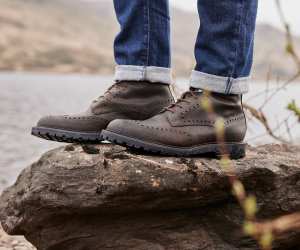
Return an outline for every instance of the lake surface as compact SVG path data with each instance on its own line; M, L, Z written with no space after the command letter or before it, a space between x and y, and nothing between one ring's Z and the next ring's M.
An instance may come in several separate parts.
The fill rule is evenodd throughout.
M41 154L52 148L63 145L58 143L42 140L30 135L31 128L37 121L42 116L50 114L63 114L76 113L85 110L93 99L102 94L112 82L112 77L69 75L54 75L15 73L0 73L0 127L1 131L0 136L0 191L4 187L13 183L22 169L39 158ZM296 119L286 108L287 104L290 100L295 99L300 105L300 84L293 83L285 90L280 91L263 109L271 123L274 129L281 123L283 124L280 129L276 130L277 134L281 135L288 139L289 135L286 124L287 123L293 138L300 138L300 126ZM265 128L252 120L250 120L247 138L247 142L251 144L263 144L275 141L265 134ZM267 95L263 92L266 88L266 84L260 83L252 83L251 92L244 98L249 104L258 107L265 102ZM188 81L187 79L176 80L182 85L177 84L177 89L186 89ZM268 89L276 89L279 85L271 84ZM286 123L282 121L289 117ZM269 96L273 92L269 90Z

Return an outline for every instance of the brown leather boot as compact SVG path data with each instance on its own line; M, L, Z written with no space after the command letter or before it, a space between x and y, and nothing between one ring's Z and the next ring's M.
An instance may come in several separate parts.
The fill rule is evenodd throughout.
M133 148L142 149L146 151L167 155L186 156L210 153L218 155L222 154L225 150L221 150L221 145L217 135L215 124L218 118L223 118L225 130L225 133L222 145L225 145L226 152L233 158L239 158L245 156L245 145L243 141L246 131L246 121L242 106L241 96L237 95L227 95L212 93L209 95L202 93L186 92L182 98L159 114L145 121L127 120L116 120L110 123L106 130L103 130L102 134L103 138L112 142ZM205 99L213 109L214 113L207 112L201 105Z
M102 96L93 102L87 111L83 113L75 115L51 116L43 117L38 123L36 127L32 128L32 134L45 139L66 142L95 143L102 141L101 134L102 129L105 129L112 120L119 119L125 119L144 120L153 116L172 103L174 103L174 99L171 93L169 85L157 83L141 82L132 82L124 81L115 84Z

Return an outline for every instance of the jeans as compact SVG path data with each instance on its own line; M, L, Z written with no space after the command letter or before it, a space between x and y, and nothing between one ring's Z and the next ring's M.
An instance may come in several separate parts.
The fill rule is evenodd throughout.
M195 46L195 53L196 65L191 74L190 87L226 94L242 94L248 91L248 84L253 58L254 37L258 0L198 0L198 10L201 24ZM119 81L123 80L156 82L168 84L172 83L170 41L170 23L169 4L168 0L114 0L114 6L121 29L114 42L115 60L117 64L114 80Z

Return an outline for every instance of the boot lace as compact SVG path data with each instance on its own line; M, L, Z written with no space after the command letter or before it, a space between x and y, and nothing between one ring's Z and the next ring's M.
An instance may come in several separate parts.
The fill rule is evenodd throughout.
M112 90L115 89L117 90L118 88L118 83L115 83L109 87L105 92L104 94L96 98L93 102L94 103L98 102L100 101L108 95L112 94Z
M183 109L184 107L183 108L183 103L187 103L190 104L191 102L191 100L185 99L190 96L195 97L196 97L196 94L191 91L187 91L189 92L185 92L176 102L177 103L172 104L164 109L162 112L168 111L173 113L177 112L176 111L177 106L178 108Z

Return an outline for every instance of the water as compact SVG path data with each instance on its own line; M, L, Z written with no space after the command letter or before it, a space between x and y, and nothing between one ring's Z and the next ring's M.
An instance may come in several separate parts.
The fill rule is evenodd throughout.
M74 113L85 110L93 99L102 94L112 81L111 77L94 76L64 75L53 75L2 73L0 75L0 84L1 88L0 97L0 146L0 191L4 187L12 183L23 168L39 158L41 154L50 149L59 146L60 144L39 139L30 135L31 128L41 116L51 114L59 114ZM281 91L264 109L264 110L276 128L278 122L291 115L285 108L288 102L292 99L299 100L300 92L300 84L294 84L285 91ZM249 132L247 136L247 141L252 144L273 142L269 136L262 136L265 132L264 128L256 123L250 121L249 128ZM251 105L258 107L264 102L266 96L263 94L253 99L251 97L262 91L266 88L265 84L257 83L252 85L252 92L246 96L245 100L248 100ZM293 116L288 122L294 138L300 137L300 126ZM285 125L278 132L288 138ZM187 80L181 80L177 81L181 83L180 89L186 88ZM277 87L273 85L269 88Z

